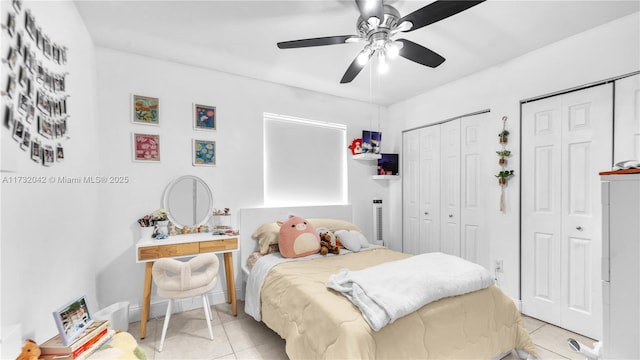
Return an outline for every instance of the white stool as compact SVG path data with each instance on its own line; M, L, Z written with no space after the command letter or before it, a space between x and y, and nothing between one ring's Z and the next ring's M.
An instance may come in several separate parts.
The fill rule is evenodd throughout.
M214 254L210 253L205 253L196 256L188 261L180 261L175 259L165 258L160 259L155 262L152 269L153 277L157 290L159 296L169 299L160 342L159 351L162 351L167 330L172 310L173 300L201 295L210 337L213 341L213 334L211 324L212 317L210 311L210 306L207 299L206 294L209 291L216 285L219 265L218 257Z

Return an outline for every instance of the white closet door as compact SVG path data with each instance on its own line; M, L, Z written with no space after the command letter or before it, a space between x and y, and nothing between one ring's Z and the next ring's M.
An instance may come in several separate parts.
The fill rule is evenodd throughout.
M640 160L640 74L639 74L615 81L615 110L614 159L614 163L626 160Z
M522 114L521 199L521 224L522 282L521 287L522 309L525 314L548 322L554 322L561 315L560 258L562 236L561 231L561 140L561 97L552 97L546 99L524 104L522 108Z
M420 224L421 220L420 215L420 139L418 130L403 133L402 173L403 191L403 227L402 248L404 253L416 254L420 254Z
M600 278L601 248L601 217L599 171L610 168L612 153L612 84L607 84L525 104L522 108L522 288L523 313L542 319L581 334L598 339L602 337L602 302Z
M460 228L461 257L490 269L490 246L486 224L486 218L488 202L487 193L484 189L496 184L495 178L486 175L487 169L497 168L497 158L494 147L488 145L494 143L495 139L489 133L488 129L489 113L478 114L461 118L461 163ZM489 159L496 162L489 163Z
M440 179L441 189L441 227L440 231L441 235L440 251L453 255L460 256L460 119L456 119L440 125L441 131L441 175Z
M563 95L563 136L562 219L562 283L564 302L562 318L566 327L596 339L602 339L602 288L601 281L602 223L601 190L599 172L611 168L613 142L613 84L607 84Z
M421 180L420 191L420 216L421 220L420 225L420 253L433 252L440 251L440 238L441 234L440 227L441 210L440 212L441 194L440 172L441 164L441 130L440 126L430 126L419 130L420 144L420 176Z

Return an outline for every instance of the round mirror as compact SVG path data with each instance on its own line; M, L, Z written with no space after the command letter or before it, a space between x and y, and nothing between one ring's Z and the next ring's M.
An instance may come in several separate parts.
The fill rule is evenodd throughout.
M190 227L200 226L207 223L213 211L213 200L211 191L205 182L197 176L187 175L178 178L169 183L163 195L163 207L167 210L168 218L176 227L181 228L185 226Z

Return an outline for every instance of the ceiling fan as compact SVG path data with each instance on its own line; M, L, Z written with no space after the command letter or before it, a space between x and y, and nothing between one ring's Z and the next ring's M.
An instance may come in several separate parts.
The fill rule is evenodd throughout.
M360 13L356 24L358 35L347 35L313 38L281 42L277 43L278 48L285 49L330 45L347 43L362 42L366 44L348 68L339 83L350 83L366 65L373 56L377 55L379 71L384 72L388 67L386 58L392 58L398 55L425 66L435 68L444 62L445 58L431 50L407 39L397 39L399 33L413 31L439 21L468 9L485 1L438 0L423 7L403 17L394 7L383 3L383 0L355 0Z

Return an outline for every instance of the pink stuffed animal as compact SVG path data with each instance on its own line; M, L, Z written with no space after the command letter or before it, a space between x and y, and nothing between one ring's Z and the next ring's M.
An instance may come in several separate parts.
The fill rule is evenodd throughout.
M278 243L280 252L284 258L292 258L305 256L319 252L320 248L320 239L314 227L304 219L296 216L290 216L288 220L284 222L278 221L277 223L280 227L280 234Z

